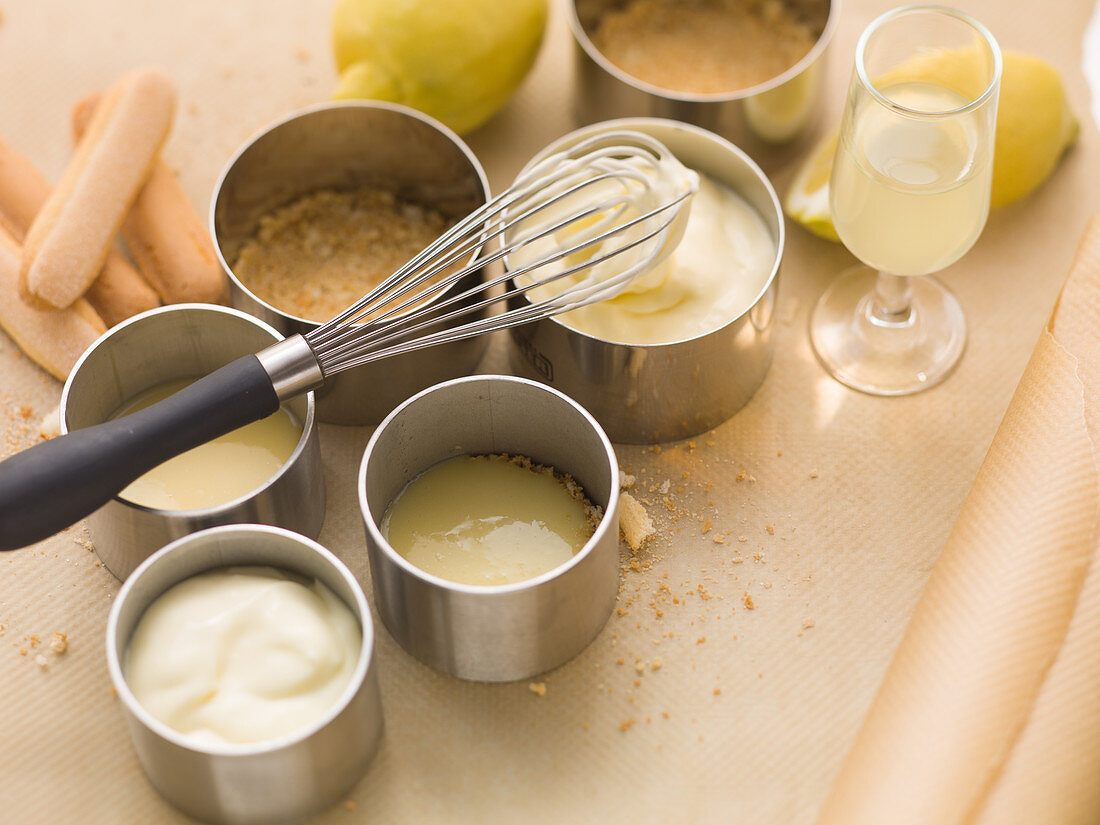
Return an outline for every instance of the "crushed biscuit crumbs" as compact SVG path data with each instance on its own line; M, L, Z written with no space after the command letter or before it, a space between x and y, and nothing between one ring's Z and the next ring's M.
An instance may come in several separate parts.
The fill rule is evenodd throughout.
M621 723L620 722L619 729L622 731L626 731L636 723L636 719L633 718L629 718Z
M545 681L541 682L533 682L528 685L529 690L537 696L541 697L546 695L547 687Z
M643 506L629 493L622 492L619 499L620 530L631 551L636 552L656 533L656 529L651 518Z
M61 633L54 633L52 638L48 646L56 653L60 655L65 653L68 645L67 640L67 634Z
M232 268L245 287L270 304L305 319L320 322L332 318L370 290L440 235L448 223L441 213L422 205L399 200L389 191L367 186L352 190L325 189L312 192L260 218L258 232L244 244Z
M747 592L744 593L743 600L744 604L747 609L751 610L755 609L755 604L753 599L751 595Z

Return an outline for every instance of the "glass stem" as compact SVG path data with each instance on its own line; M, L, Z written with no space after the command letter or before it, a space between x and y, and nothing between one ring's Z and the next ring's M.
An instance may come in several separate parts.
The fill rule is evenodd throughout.
M911 292L909 278L880 271L876 279L875 290L870 310L873 321L887 325L900 325L909 322L911 313Z

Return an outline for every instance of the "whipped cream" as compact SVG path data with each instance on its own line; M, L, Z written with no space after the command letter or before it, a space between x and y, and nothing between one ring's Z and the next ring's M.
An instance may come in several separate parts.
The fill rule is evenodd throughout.
M554 279L551 285L528 293L533 300L544 301L561 311L615 296L641 273L662 262L675 249L687 226L692 198L698 186L698 175L679 162L661 143L639 132L605 132L541 160L519 176L512 188L522 193L510 211L510 219L516 222L508 235L511 271L522 286Z
M663 344L694 337L717 329L748 310L764 288L775 261L777 247L770 231L757 211L731 189L702 174L677 246L669 250L640 275L632 279L616 296L557 315L557 320L570 328L600 338L633 345ZM537 301L592 276L571 275L532 290L530 297ZM562 263L549 264L539 278L545 278L552 268L563 271ZM614 267L617 261L613 257L599 266Z
M124 670L126 682L139 703L158 720L201 743L254 743L290 734L313 723L332 708L348 686L357 663L362 642L361 628L349 608L325 585L316 581L308 584L278 569L258 566L224 568L197 575L170 588L150 605L137 625L126 652Z

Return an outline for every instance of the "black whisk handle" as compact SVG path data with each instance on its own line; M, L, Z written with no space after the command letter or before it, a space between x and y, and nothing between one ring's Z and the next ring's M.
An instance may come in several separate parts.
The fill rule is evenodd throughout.
M70 525L98 509L138 477L169 458L275 412L280 405L270 377L255 355L247 355L204 377L175 394L140 411L46 441L0 462L0 551L16 549L37 542Z

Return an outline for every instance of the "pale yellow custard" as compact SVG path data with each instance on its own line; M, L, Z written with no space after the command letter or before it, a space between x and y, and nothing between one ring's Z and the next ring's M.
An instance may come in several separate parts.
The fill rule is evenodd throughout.
M120 493L121 498L146 507L167 510L189 510L217 506L249 494L267 482L289 459L301 437L303 427L284 406L261 421L254 422L172 458L139 477ZM118 409L112 419L146 408L192 383L193 378L166 382L143 392Z
M361 627L349 608L322 582L304 580L268 566L228 567L197 575L171 587L151 604L139 620L125 653L124 670L126 683L140 704L154 717L183 734L202 742L251 743L291 734L309 725L330 711L346 689L357 666L362 640Z
M593 533L601 515L571 478L561 476L548 467L534 465L524 457L495 456L460 456L440 462L413 479L388 507L379 526L389 545L413 565L440 578L469 585L502 585L534 578L565 563L583 547Z
M749 309L766 285L776 259L777 243L759 213L733 190L700 173L698 190L693 196L682 238L673 251L632 281L617 296L555 316L561 324L593 336L625 344L646 345L669 343L705 334L723 326ZM533 299L543 299L587 277L581 273L535 289L530 294ZM556 235L553 243L568 243L568 231ZM546 267L546 275L563 269L561 263ZM614 257L604 265L616 266ZM528 254L545 251L542 247Z

